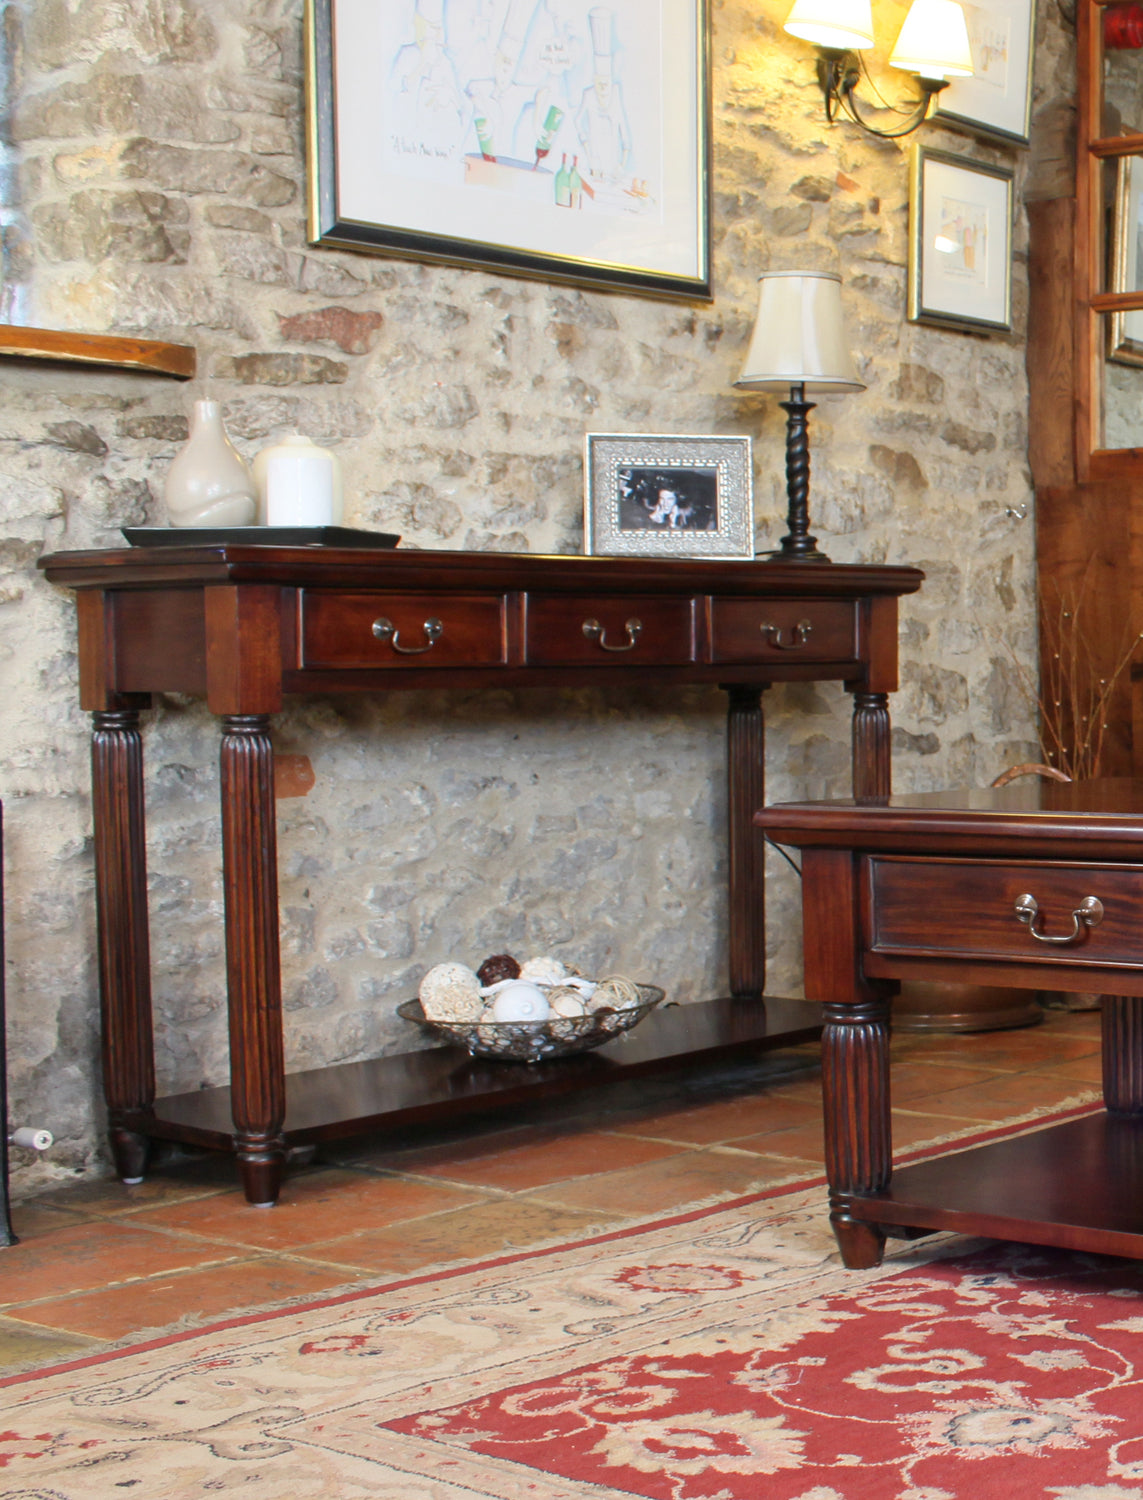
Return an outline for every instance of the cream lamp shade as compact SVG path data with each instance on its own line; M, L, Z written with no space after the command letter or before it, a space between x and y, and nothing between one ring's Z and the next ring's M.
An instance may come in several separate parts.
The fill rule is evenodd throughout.
M860 50L872 47L874 43L871 8L871 0L796 0L783 26L786 32L818 46L839 51Z
M913 0L889 60L891 66L917 74L924 78L940 79L973 76L974 69L965 16L962 6L955 0Z
M847 346L841 300L841 277L835 273L820 271L795 272L767 272L759 276L759 304L752 339L736 387L747 389L777 389L800 385L818 392L864 391Z

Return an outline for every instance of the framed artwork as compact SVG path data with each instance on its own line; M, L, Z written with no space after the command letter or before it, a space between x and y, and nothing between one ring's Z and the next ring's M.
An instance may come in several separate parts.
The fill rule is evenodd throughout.
M1112 292L1143 292L1143 156L1123 156L1117 161L1117 185L1113 227ZM1122 364L1143 365L1143 309L1114 312L1109 319L1109 341L1108 357Z
M312 243L668 297L710 301L710 171L709 0L307 0L308 236Z
M974 65L973 77L953 79L939 94L932 117L955 126L962 126L979 135L1002 143L1028 144L1030 133L1031 103L1035 21L1035 0L992 0L988 5L972 0L963 3Z
M585 550L586 554L698 558L754 558L751 438L738 436L703 436L587 434L585 444Z
M980 332L1011 330L1011 275L1013 200L1013 172L915 145L912 163L910 203L908 314L911 321Z

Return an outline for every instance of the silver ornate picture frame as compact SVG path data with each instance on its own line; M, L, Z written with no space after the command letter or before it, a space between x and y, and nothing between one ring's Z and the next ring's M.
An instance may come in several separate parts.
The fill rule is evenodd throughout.
M589 555L696 558L753 559L754 551L751 439L743 436L587 434L585 442L585 552Z

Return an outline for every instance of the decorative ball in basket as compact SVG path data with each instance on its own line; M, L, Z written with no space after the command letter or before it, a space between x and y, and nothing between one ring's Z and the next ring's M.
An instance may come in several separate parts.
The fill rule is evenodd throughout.
M598 1047L637 1024L664 998L662 989L613 975L594 982L570 970L558 958L538 957L521 964L509 955L499 954L485 960L476 972L461 963L440 963L428 971L420 984L418 1000L406 1002L397 1009L404 1018L420 1022L465 1047L472 1056L527 1062L560 1057Z

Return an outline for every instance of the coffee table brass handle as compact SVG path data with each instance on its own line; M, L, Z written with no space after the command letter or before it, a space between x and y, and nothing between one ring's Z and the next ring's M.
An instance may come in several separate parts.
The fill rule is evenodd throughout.
M808 619L803 619L794 626L789 640L782 640L782 627L769 622L761 622L760 630L770 644L780 650L794 650L806 645L812 631L812 622Z
M388 618L382 617L374 621L371 628L373 634L378 640L389 641L395 651L402 654L422 654L431 650L442 634L443 628L440 618L432 617L425 620L422 626L426 644L411 646L402 644L399 639L399 631Z
M625 622L626 641L622 644L609 644L606 639L606 628L593 618L588 618L583 622L582 631L586 638L596 640L603 650L611 652L626 652L632 650L636 645L642 630L642 624L639 619L632 617Z
M1073 928L1069 934L1058 936L1049 936L1037 930L1035 925L1040 913L1037 901L1032 894L1019 895L1015 904L1015 913L1019 921L1028 926L1032 936L1039 941L1059 945L1067 945L1077 942L1085 929L1098 925L1103 917L1103 905L1097 898L1090 896L1083 898L1079 906L1072 912Z

